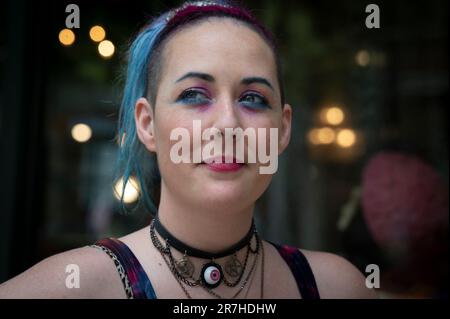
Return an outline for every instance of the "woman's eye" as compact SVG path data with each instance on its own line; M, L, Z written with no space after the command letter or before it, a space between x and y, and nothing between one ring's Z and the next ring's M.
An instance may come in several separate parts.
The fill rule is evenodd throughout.
M204 102L209 99L208 98L204 93L197 90L187 90L183 92L182 92L177 101L194 104L195 103Z
M240 100L245 103L251 107L257 107L262 108L267 107L265 108L270 108L270 106L266 98L258 94L253 93L251 94L247 94Z

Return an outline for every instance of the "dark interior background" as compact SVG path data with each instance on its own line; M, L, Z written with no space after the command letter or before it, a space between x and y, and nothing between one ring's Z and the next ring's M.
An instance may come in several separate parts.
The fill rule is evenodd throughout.
M422 278L420 269L406 267L410 270L383 277L402 262L391 258L369 230L358 194L364 168L370 159L380 151L394 151L418 158L432 168L442 179L444 189L448 187L448 1L375 1L381 12L381 29L367 29L364 25L366 1L292 1L246 0L245 4L273 31L279 40L282 54L287 101L294 107L292 143L280 160L279 169L269 189L259 201L255 214L261 233L268 239L308 249L329 251L345 256L364 272L367 264L379 264L382 272L382 287L388 296L436 297L448 296L448 231L441 240L447 252L429 260L428 271L436 274L430 278ZM127 42L149 18L181 1L41 1L7 0L0 2L0 177L0 283L18 274L44 258L56 253L91 243L101 237L123 235L145 226L150 219L145 211L123 215L113 193L112 172L117 146L115 136L122 81L121 74ZM341 147L338 143L316 144L311 130L328 126L337 133L340 128L350 128L356 135L356 141L351 147ZM70 46L63 46L58 40L58 33L65 28L66 7L70 2L80 6L81 27L74 30L76 41ZM115 44L115 54L106 60L97 53L97 45L88 36L92 25L102 25L106 31L106 38ZM336 126L325 124L320 116L328 106L337 106L345 113L344 121ZM85 143L75 142L70 132L76 123L88 124L92 131L92 137ZM422 218L433 218L433 212ZM448 225L448 198L446 213Z

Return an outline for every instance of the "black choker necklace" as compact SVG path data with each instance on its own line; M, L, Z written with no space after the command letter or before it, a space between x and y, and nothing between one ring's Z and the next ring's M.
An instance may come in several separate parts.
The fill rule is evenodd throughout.
M206 252L189 246L185 244L172 235L160 222L157 216L152 221L150 225L150 234L153 244L161 253L169 257L171 271L182 281L190 286L200 285L208 289L218 287L223 280L227 286L232 287L236 286L240 281L244 273L250 252L254 254L258 254L260 241L253 220L250 228L245 237L231 247L223 251L216 253ZM209 259L209 262L204 263L200 273L200 278L195 280L193 277L194 271L194 264L189 260L188 256ZM222 267L214 260L231 255L225 266L226 273L231 277L238 277L234 282L230 282L224 275ZM246 246L248 247L244 265L241 264L236 255L238 251ZM176 262L169 248L172 247L184 254L183 258ZM160 243L155 234L155 229L164 239L165 243L165 247ZM251 248L251 239L256 235L256 249Z
M252 224L250 228L245 237L240 240L240 241L229 248L225 250L216 253L212 253L206 252L202 250L197 249L185 244L172 235L161 223L157 216L154 220L154 226L156 230L167 242L170 246L176 249L181 252L186 254L192 257L196 257L206 259L216 259L224 257L233 254L238 251L247 246L256 231L253 219Z

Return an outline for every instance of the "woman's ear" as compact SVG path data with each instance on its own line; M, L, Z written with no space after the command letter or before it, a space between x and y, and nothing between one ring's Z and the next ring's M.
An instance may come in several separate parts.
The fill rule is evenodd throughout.
M284 104L284 106L282 110L282 120L281 133L279 137L279 154L280 154L285 150L289 143L290 139L291 131L292 109L290 105L288 104Z
M148 150L152 152L156 152L154 128L154 115L152 106L149 103L147 99L142 97L138 99L135 105L135 118L136 132L140 141Z

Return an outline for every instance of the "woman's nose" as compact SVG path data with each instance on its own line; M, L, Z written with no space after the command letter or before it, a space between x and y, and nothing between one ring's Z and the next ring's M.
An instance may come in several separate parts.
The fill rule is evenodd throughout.
M212 126L220 130L225 135L225 128L230 128L234 129L240 126L240 122L239 115L236 108L235 104L232 98L227 97L218 101L218 102L215 108L214 117L213 121Z

